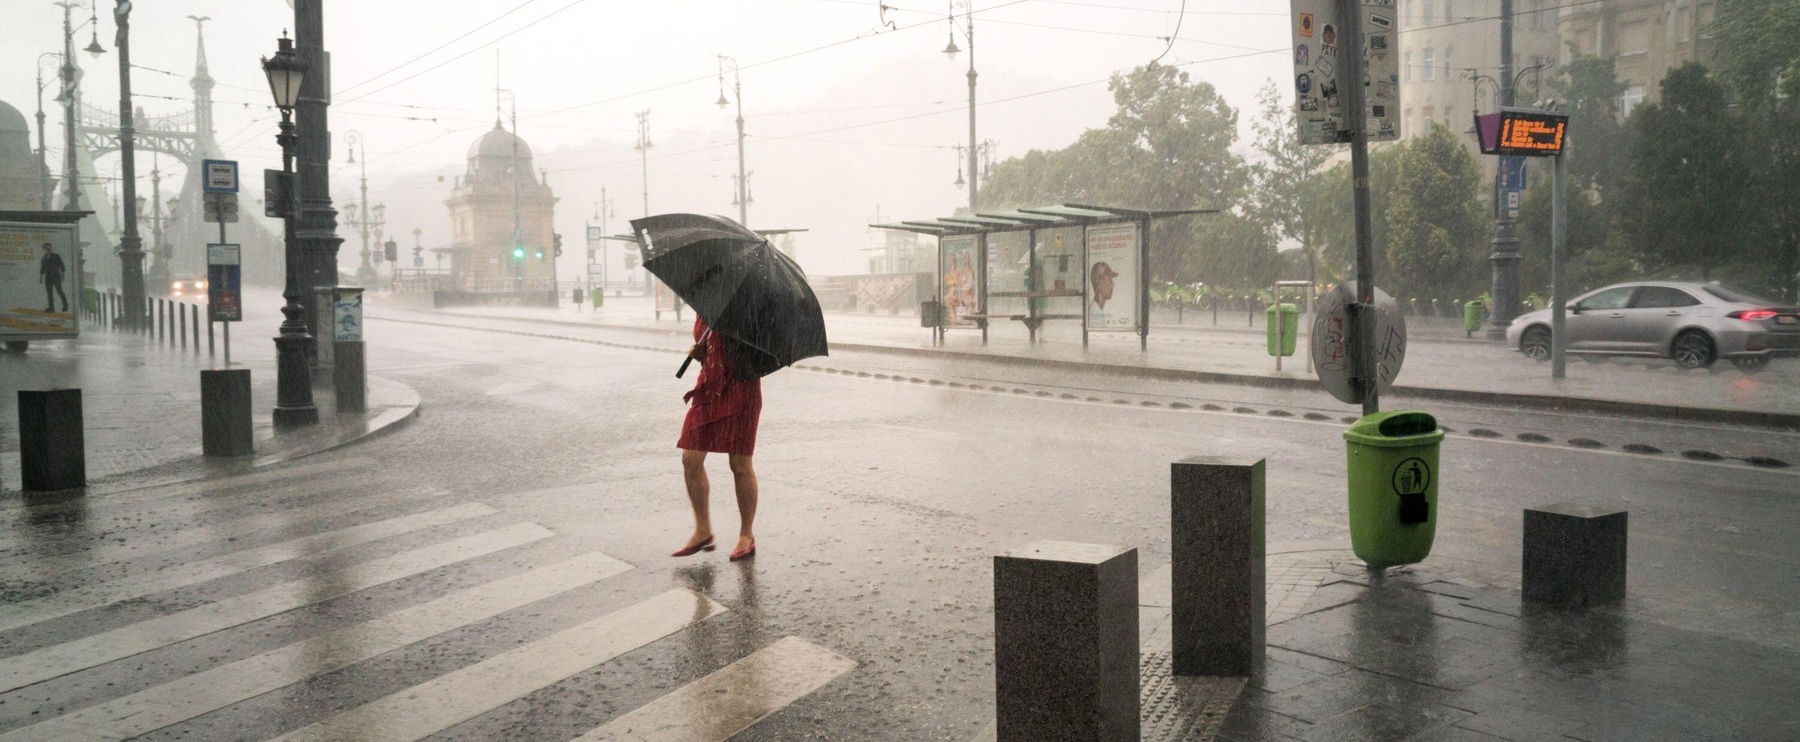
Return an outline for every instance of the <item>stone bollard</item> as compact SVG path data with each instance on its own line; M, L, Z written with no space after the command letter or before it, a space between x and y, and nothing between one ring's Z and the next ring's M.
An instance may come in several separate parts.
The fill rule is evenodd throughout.
M18 390L18 403L22 491L51 491L85 487L85 452L81 389L57 389L40 391Z
M1522 561L1522 593L1525 601L1566 609L1583 609L1617 602L1623 599L1626 589L1627 511L1600 508L1570 503L1559 503L1524 510Z
M1265 460L1192 457L1172 465L1171 484L1172 659L1174 675L1249 676L1261 669L1265 642Z
M1136 548L1044 540L994 557L995 618L996 742L1075 740L1098 742L1136 742L1140 739L1139 676L1138 570Z
M338 341L334 343L332 372L335 392L335 408L338 413L360 414L366 411L366 390L364 341Z
M206 457L239 457L254 455L254 441L252 417L251 371L247 369L223 369L200 371L203 451Z

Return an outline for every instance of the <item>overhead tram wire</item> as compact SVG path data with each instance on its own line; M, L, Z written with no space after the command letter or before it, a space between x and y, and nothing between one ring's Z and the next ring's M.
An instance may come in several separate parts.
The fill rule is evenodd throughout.
M342 103L352 103L405 83L424 75L443 69L445 65L455 62L536 25L586 1L587 0L572 0L572 1L539 18L450 58L436 63L432 66L411 75L345 101Z
M346 95L352 91L378 80L476 33L522 9L539 0L525 0L517 5L453 38L414 57L341 90L335 91L336 95Z

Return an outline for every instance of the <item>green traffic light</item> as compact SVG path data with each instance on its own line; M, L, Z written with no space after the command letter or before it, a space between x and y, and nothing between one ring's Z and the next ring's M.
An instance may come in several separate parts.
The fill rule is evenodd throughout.
M521 247L515 247L512 253L514 258L522 259L525 253L524 249Z
M536 252L536 258L541 260L544 256L544 254L541 250Z

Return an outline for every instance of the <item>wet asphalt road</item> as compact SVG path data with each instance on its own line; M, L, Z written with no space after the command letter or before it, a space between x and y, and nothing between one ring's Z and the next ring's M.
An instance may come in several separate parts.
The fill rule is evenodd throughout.
M735 739L968 740L992 719L990 555L1038 538L1137 545L1146 576L1167 564L1168 463L1194 454L1267 457L1269 544L1345 543L1341 406L1326 397L861 354L821 359L768 378L756 464L762 483L758 557L735 565L718 552L671 560L690 527L675 447L687 384L671 376L680 359L666 340L626 331L556 329L575 340L534 337L529 323L374 310L368 328L371 372L414 385L424 398L421 418L395 434L301 462L305 474L256 483L96 496L80 507L0 509L0 573L12 612L2 613L0 739L50 737L47 719L110 703L128 710L93 717L152 739L370 738L569 740L601 727L619 739L648 738L653 725L697 716L750 723ZM1624 442L1800 462L1800 436L1722 426L1693 426L1459 406L1439 411L1455 434L1444 445L1437 565L1477 579L1516 585L1520 508L1562 500L1630 508L1632 602L1672 626L1794 651L1800 648L1793 612L1800 551L1792 537L1800 470L1624 453ZM265 690L242 671L206 685L214 699L134 728L135 699L172 703L167 685L311 639L279 665L293 680ZM517 575L516 586L568 581L538 600L453 610L427 635L411 615L374 632L371 623ZM737 524L727 471L711 460L715 528L724 536ZM767 692L769 716L724 707L711 682ZM88 720L53 730L71 740L107 724ZM1577 437L1604 442L1596 451L1566 444ZM1463 431L1486 426L1503 437L1478 439ZM423 687L429 714L406 704Z

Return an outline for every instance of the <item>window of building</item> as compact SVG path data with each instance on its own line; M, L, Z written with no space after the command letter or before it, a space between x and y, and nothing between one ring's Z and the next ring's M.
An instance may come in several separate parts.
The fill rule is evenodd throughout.
M1414 66L1414 54L1409 51L1404 54L1404 62L1402 72L1404 82L1412 82L1414 78L1413 64Z
M1421 126L1425 129L1429 129L1432 124L1435 120L1436 108L1433 106L1427 106L1423 108ZM1424 134L1425 130L1421 130L1420 134Z
M1635 21L1621 24L1617 39L1617 48L1619 55L1626 56L1648 53L1650 40L1649 23L1645 21Z
M1403 115L1403 128L1402 135L1409 137L1413 135L1415 131L1414 116L1413 109L1405 108Z
M1436 0L1422 0L1422 20L1426 23L1432 23L1436 18Z
M1624 91L1620 97L1620 115L1622 119L1630 116L1635 107L1642 103L1647 92L1643 86L1633 86Z
M1450 80L1454 79L1452 59L1454 50L1454 46L1448 46L1443 53L1443 79Z
M1436 80L1436 62L1435 49L1427 48L1423 51L1422 66L1423 79L1428 80Z

